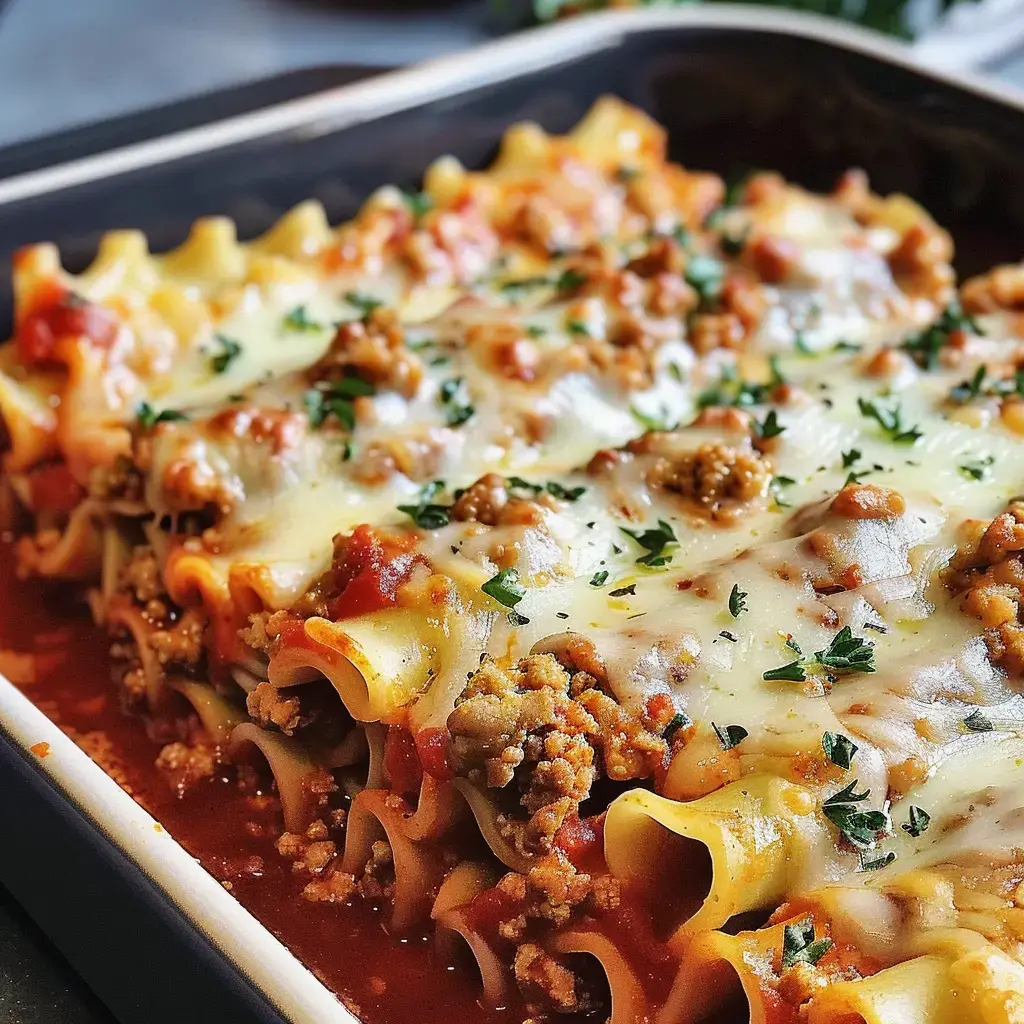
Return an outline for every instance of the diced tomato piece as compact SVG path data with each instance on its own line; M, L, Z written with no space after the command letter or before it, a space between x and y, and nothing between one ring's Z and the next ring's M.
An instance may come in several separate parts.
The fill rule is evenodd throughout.
M596 866L595 862L599 863L603 856L604 813L590 818L581 818L573 816L566 819L555 834L554 845L563 851L572 864L578 868L586 866Z
M384 751L384 766L392 790L402 795L418 794L422 781L423 770L420 761L416 744L410 732L404 728L391 726L388 730Z
M415 737L416 747L420 763L424 772L441 781L446 781L454 778L454 773L447 756L448 742L448 735L445 730L437 727L431 727L420 730Z
M499 924L503 921L515 916L515 903L510 896L498 889L492 888L481 893L470 903L469 914L474 927L485 933L491 933L496 932Z
M43 510L68 512L75 508L85 495L84 488L76 481L65 463L55 462L38 466L31 470L28 477L30 501L33 509L37 511Z
M99 347L109 347L117 337L118 322L113 313L103 307L80 298L56 283L37 289L30 308L17 325L16 340L20 359L26 366L56 362L56 348L59 341L66 337L83 337Z
M345 542L344 553L333 569L334 585L339 594L329 603L330 616L335 620L379 610L397 604L397 590L408 578L417 561L422 561L422 557L414 554L409 550L413 540L406 544L394 538L382 536L369 525L364 524L356 527Z

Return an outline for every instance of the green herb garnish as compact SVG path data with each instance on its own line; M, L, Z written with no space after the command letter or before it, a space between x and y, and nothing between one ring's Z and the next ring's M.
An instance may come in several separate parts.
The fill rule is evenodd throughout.
M448 525L450 521L450 507L431 502L433 498L443 491L445 482L438 480L426 485L421 491L419 503L415 505L399 505L398 510L410 516L417 526L424 529L438 529Z
M916 334L912 335L903 342L902 349L908 352L920 367L927 370L933 370L938 367L940 351L949 342L951 334L961 331L970 331L975 334L983 334L974 319L963 312L958 300L954 299L931 326Z
M911 805L909 809L908 821L902 824L901 828L914 838L918 837L924 833L928 828L930 823L930 815L921 808L915 805Z
M823 813L852 845L861 850L873 848L880 837L891 830L891 820L886 810L860 810L856 805L866 800L870 793L869 789L862 793L856 793L857 779L846 787L825 800L822 805Z
M213 372L217 374L224 373L232 362L241 355L243 350L240 343L222 334L217 333L215 337L220 347L220 351L213 355L210 360L210 365Z
M344 296L345 301L359 311L363 320L368 319L375 310L384 306L384 302L372 296L354 291L347 291ZM425 344L432 344L432 342L428 342Z
M283 319L283 326L289 330L300 332L312 332L324 329L324 324L310 319L305 305L298 305L288 312Z
M884 431L890 441L896 444L904 444L913 445L923 434L915 427L905 428L902 422L902 410L899 402L891 408L886 408L873 401L858 397L858 407L861 414L866 417L875 421Z
M994 464L995 460L994 456L988 455L978 459L969 461L958 466L958 468L962 475L974 481L983 481L988 475L988 469Z
M858 747L855 743L843 734L827 732L822 736L822 746L826 755L832 763L841 768L849 770Z
M747 611L746 599L749 594L740 590L738 585L734 584L730 592L728 599L728 610L733 618L737 618L743 613Z
M449 427L457 427L468 421L475 413L475 406L464 397L464 377L458 377L442 382L439 391L439 403L446 407L446 420Z
M724 750L728 750L736 746L749 735L747 730L738 725L729 725L724 727L720 727L712 721L712 727Z
M141 401L136 408L136 413L139 424L148 430L159 423L183 421L188 419L187 415L177 410L165 409L157 413L147 401Z
M973 732L986 732L993 731L993 726L988 717L983 714L981 710L977 708L963 719L963 725L969 730Z
M502 570L496 575L481 585L481 589L484 593L493 598L506 607L513 608L525 597L526 590L519 582L519 574L516 569L511 567Z
M609 577L609 571L605 570L600 570L602 571L595 572L589 581L591 586L600 587L606 583Z
M621 526L620 530L635 541L649 553L636 559L637 563L655 567L663 566L672 560L672 552L666 553L666 549L676 544L677 539L671 526L663 520L659 519L657 527L641 531L633 531Z
M801 962L814 965L833 947L833 941L829 938L815 939L814 924L808 919L800 922L785 925L783 932L783 944L781 965L783 970Z

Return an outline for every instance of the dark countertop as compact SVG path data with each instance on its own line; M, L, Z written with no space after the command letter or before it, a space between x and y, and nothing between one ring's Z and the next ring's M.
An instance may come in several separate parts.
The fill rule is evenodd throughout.
M88 988L58 951L4 888L0 885L0 1024L114 1024L115 1020Z

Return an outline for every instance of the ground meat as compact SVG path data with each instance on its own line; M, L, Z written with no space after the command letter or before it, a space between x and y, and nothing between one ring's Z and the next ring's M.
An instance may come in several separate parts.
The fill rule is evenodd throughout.
M277 688L266 682L260 682L247 696L246 703L247 711L254 721L263 728L273 725L287 735L291 735L301 722L301 709L298 697L285 695Z
M323 877L314 879L305 886L302 892L303 897L310 902L343 903L350 901L357 892L357 884L354 876L349 873L338 871L328 871Z
M938 305L944 306L952 296L954 273L950 263L953 253L953 243L948 233L927 219L923 219L907 228L896 248L888 255L888 261L894 277L908 293L931 299Z
M283 625L294 618L292 612L280 611L272 612L264 611L250 615L249 620L249 626L239 630L239 636L247 645L259 651L267 651L278 636Z
M373 901L393 898L395 876L393 853L389 843L383 840L378 840L372 844L371 855L365 866L363 873L357 882L357 890L363 898Z
M943 575L943 581L950 591L960 595L961 610L982 622L991 660L1019 679L1024 673L1024 626L1021 621L1021 610L1024 603L1024 503L1013 502L1009 509L989 522L969 521L963 527L964 539Z
M353 477L359 482L373 486L387 483L397 474L402 474L412 480L421 482L436 478L441 471L451 436L447 429L429 429L416 434L411 434L373 442L358 451L351 464Z
M732 349L740 348L747 334L743 321L736 314L729 312L707 313L695 315L689 324L688 341L697 353L705 354L719 348Z
M791 274L801 255L799 246L791 240L780 236L762 235L752 240L744 247L743 258L763 282L770 284L779 284Z
M217 762L214 750L206 745L189 746L181 742L174 742L163 746L155 763L158 770L171 786L181 794L200 781L213 776Z
M556 832L588 796L599 773L616 780L653 777L667 754L667 744L600 688L605 669L592 644L583 637L579 645L559 644L565 667L552 653L533 654L506 671L488 659L472 677L448 720L451 758L457 771L499 790L514 784L519 803L528 817L506 816L501 824L504 836L520 850L531 855L551 853ZM593 667L596 676L581 667ZM560 876L565 868L556 865Z
M144 478L142 473L129 456L121 454L115 457L113 463L94 467L90 475L88 491L91 496L105 500L112 500L130 502L142 501L144 488Z
M379 387L396 391L410 399L416 394L424 373L423 361L406 347L404 334L396 312L379 306L363 319L341 323L328 351L310 371L310 378L317 382L331 382L350 376L356 376Z
M544 509L557 507L557 501L544 491L528 499L510 495L505 478L491 472L479 479L459 495L451 509L451 517L457 521L476 522L489 526L504 525L539 525L544 519Z
M119 576L118 589L129 592L137 603L144 604L164 595L163 586L160 576L158 560L152 548L147 546L139 546L134 548L131 558L121 571Z
M264 446L274 455L297 448L305 435L308 425L308 417L287 409L263 408L252 405L241 405L235 404L217 413L210 418L208 425L211 434L234 439L243 439Z
M1024 311L1024 264L1000 265L979 276L969 279L960 286L960 298L965 311L976 314L1003 311Z
M149 637L149 642L156 654L161 665L173 664L194 669L199 663L203 654L203 638L207 620L205 613L197 609L186 609L174 623L167 628L154 631Z
M900 493L890 488L876 485L855 483L844 486L832 501L831 510L844 518L857 519L889 519L901 517L906 509L906 502Z
M577 993L577 979L573 972L555 960L539 946L532 943L524 943L517 950L514 962L514 972L518 986L529 1004L539 1003L543 1006L549 1006L561 1013L579 1013L589 1009L581 1001Z
M669 439L667 444L656 436L641 438L627 446L627 450L643 455L652 451L658 453L652 465L644 472L648 485L682 496L690 509L702 517L717 522L729 522L758 508L763 507L767 500L772 474L768 462L750 447L737 444L707 443L694 449L672 452L671 435L661 435Z

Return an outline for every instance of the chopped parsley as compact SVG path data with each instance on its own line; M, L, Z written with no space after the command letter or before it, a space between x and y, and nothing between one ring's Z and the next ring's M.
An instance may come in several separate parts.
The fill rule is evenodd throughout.
M426 192L422 192L402 191L402 199L417 223L432 209L434 205L432 197Z
M437 504L431 501L444 489L444 481L436 480L426 485L421 491L419 503L415 505L399 505L398 510L408 515L418 527L425 529L438 529L448 525L450 521L450 507Z
M723 630L719 632L718 636L730 642L734 643L738 643L738 639L733 633Z
M659 567L667 564L672 560L673 552L665 550L677 544L677 538L671 526L663 520L659 519L656 528L649 529L642 531L633 531L621 526L621 531L630 537L648 553L637 558L635 562L652 567Z
M769 486L770 491L777 506L783 508L791 507L791 503L784 498L784 488L795 485L797 481L794 478L783 475L772 476Z
M755 419L752 424L754 433L758 438L767 440L779 436L784 432L786 428L779 424L777 414L775 410L770 410L767 414L763 422L759 422Z
M283 319L283 325L286 329L298 332L305 332L320 331L325 327L322 323L310 319L305 305L298 305L288 312Z
M609 571L605 570L602 570L594 573L589 582L591 586L600 587L606 583L609 577Z
M183 421L188 418L185 414L177 410L165 409L157 413L147 401L141 401L136 408L136 413L139 424L144 428L149 429L159 423Z
M476 411L474 405L467 400L464 387L465 379L461 377L456 377L443 382L439 390L438 401L446 410L446 420L449 427L457 427L463 424L473 417Z
M866 859L861 852L859 870L863 872L877 870L885 867L892 863L898 857L895 851L889 851L878 857L871 859Z
M829 760L838 767L849 770L858 747L855 743L843 734L828 732L824 732L822 739L822 747Z
M909 809L908 821L902 824L901 828L911 836L916 838L923 834L928 828L930 823L930 815L921 808L915 805L911 805Z
M764 672L762 678L768 681L783 680L801 682L806 680L806 668L819 664L831 673L874 672L876 668L874 661L874 644L860 637L854 636L849 626L844 626L834 637L827 648L816 652L809 658L800 658L775 669ZM790 640L787 645L801 654L799 647Z
M966 380L955 386L949 391L949 399L959 404L964 404L982 393L987 369L983 363L978 367L970 380Z
M963 725L969 730L973 732L986 732L993 731L993 726L988 717L984 715L980 709L977 708L963 719Z
M842 466L844 469L848 469L854 465L862 456L862 452L858 449L854 448L842 453Z
M961 331L968 331L979 335L983 333L974 319L963 312L958 300L953 300L931 326L907 338L901 346L903 350L908 352L920 367L927 370L933 370L938 367L940 350L949 342L951 334Z
M721 261L709 256L701 255L694 255L689 258L684 273L685 280L697 293L702 307L707 307L716 303L722 287L724 275L724 266Z
M852 635L852 630L848 625L839 631L825 650L817 652L814 657L822 665L837 672L875 672L874 643Z
M631 596L635 595L636 589L636 584L634 583L614 590L609 592L609 597L618 597Z
M480 587L482 591L506 607L511 608L515 607L525 596L526 590L519 582L519 574L516 569L510 567L500 571Z
M747 407L764 403L768 399L770 391L778 385L785 382L776 361L773 357L771 361L772 378L767 384L740 379L732 366L724 367L718 382L700 393L697 399L697 406L702 409L711 406L724 406Z
M765 671L762 676L763 680L768 681L789 681L802 682L806 680L806 675L801 661L797 659L777 668Z
M355 429L355 415L354 398L372 395L376 392L374 385L356 376L347 376L323 386L308 390L304 396L304 403L312 428L317 429L332 415L349 431Z
M211 370L217 374L224 373L233 361L240 356L243 350L241 344L233 339L219 333L214 336L220 347L220 351L211 356L210 361Z
M829 938L815 939L814 925L810 918L802 921L785 925L783 932L783 944L781 964L783 971L797 963L815 964L833 947L833 941Z
M566 324L566 328L569 334L577 336L592 337L591 331L585 322L575 318L570 318Z
M712 727L724 750L729 750L736 746L748 736L747 730L741 726L737 725L729 725L722 728L712 721Z
M914 444L919 438L923 436L916 426L907 428L903 425L901 405L898 403L891 408L886 408L873 401L858 397L858 409L862 415L875 421L882 429L890 441L896 444Z
M995 463L995 459L993 455L988 455L981 458L969 461L958 466L958 469L963 476L974 481L983 481L988 475L988 469Z
M588 279L587 275L575 269L569 268L560 273L553 283L556 290L560 293L573 291L584 285Z
M537 339L545 336L547 332L545 328L540 325L532 324L526 326L525 331L528 337Z
M558 500L574 503L586 492L586 486L580 486L567 488L556 481L548 481L545 485L545 490Z
M626 184L638 177L642 172L634 166L622 165L615 171L615 177L618 182Z
M856 793L857 779L846 787L825 800L822 805L822 810L826 817L833 823L848 842L859 850L873 849L879 839L891 831L891 820L887 810L861 810L856 805L867 799L870 794L869 789L861 793Z
M743 613L747 611L746 599L749 594L740 590L738 585L734 584L730 592L728 599L728 608L729 612L733 618L737 618Z
M361 314L363 320L366 320L376 309L380 308L384 305L383 301L368 295L354 291L347 291L344 296L345 301L350 305L356 308Z
M669 722L663 731L662 736L666 741L671 742L672 738L679 729L688 727L692 725L692 720L684 712L677 712Z
M667 409L662 407L659 414L648 414L639 409L634 405L630 405L630 412L637 421L644 427L646 431L667 432L677 429L679 424L670 420Z

